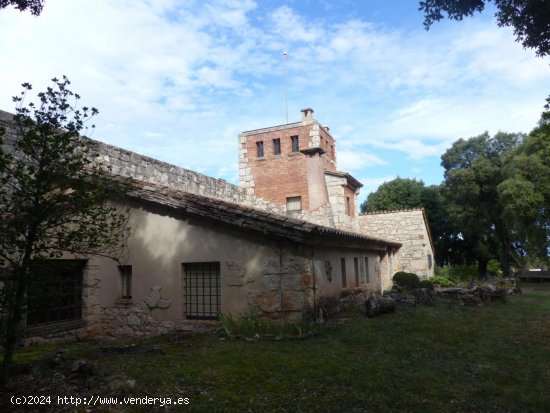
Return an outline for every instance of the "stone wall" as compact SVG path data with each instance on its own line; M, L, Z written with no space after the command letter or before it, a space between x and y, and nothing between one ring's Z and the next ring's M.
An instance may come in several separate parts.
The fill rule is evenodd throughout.
M399 271L404 271L416 273L420 278L427 278L433 275L433 251L429 231L423 209L415 210L389 211L365 214L358 217L359 230L363 233L388 239L394 240L403 244L399 251L393 259L395 261L392 270ZM431 268L430 265L430 260L429 255L431 255Z
M330 208L332 212L333 226L342 229L353 231L358 231L358 222L356 218L346 214L346 195L350 196L352 209L355 210L356 200L357 196L350 191L346 186L347 183L346 178L329 174L325 174L325 180L329 197Z
M250 289L247 296L248 305L259 315L265 318L290 322L301 321L308 310L313 304L313 279L311 261L306 255L302 256L288 250L283 249L274 251L272 255L262 257L261 264L261 284L258 289Z

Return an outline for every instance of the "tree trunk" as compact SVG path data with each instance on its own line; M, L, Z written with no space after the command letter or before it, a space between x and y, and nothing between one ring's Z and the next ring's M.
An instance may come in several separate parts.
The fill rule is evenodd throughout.
M484 258L482 259L478 259L478 273L479 279L484 279L487 277L487 273L488 259Z
M497 224L496 228L497 232L497 236L499 247L500 262L501 266L502 274L504 278L508 278L510 275L510 266L511 244L509 238L508 233L505 222L501 219Z
M4 386L7 382L9 378L9 374L18 337L17 332L19 326L22 319L25 293L25 282L26 278L25 270L20 269L14 272L13 288L10 295L14 295L5 300L8 306L7 310L6 331L3 345L4 349L4 357L0 379L0 385Z

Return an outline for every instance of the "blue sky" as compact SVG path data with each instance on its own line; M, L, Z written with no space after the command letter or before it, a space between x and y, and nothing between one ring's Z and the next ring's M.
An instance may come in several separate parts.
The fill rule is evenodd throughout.
M417 0L355 1L302 0L298 1L252 0L178 1L174 0L47 0L43 14L37 18L10 9L0 10L0 109L13 111L12 96L18 93L22 82L31 82L36 90L42 90L53 76L67 75L85 104L100 109L93 138L238 184L237 135L241 131L285 123L283 50L288 51L288 98L289 122L298 121L302 107L312 107L319 122L329 126L337 142L338 168L348 171L365 184L360 201L380 184L397 176L421 179L429 185L442 181L441 154L457 139L500 130L527 132L535 126L550 88L549 60L541 59L515 42L512 30L497 28L491 10L462 22L441 21L426 33Z

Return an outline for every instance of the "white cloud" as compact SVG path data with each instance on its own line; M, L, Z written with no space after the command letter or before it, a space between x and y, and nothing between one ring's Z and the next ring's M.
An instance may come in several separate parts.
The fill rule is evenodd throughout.
M348 170L355 171L374 166L381 165L386 165L387 162L379 157L371 153L359 152L345 151L339 150L337 153L337 160L339 169L346 171Z
M95 138L190 168L236 180L237 132L284 122L284 68L281 51L288 49L288 97L290 122L298 118L301 107L313 107L319 120L328 123L337 137L339 169L354 171L355 175L372 165L388 167L400 163L400 157L434 161L455 138L473 136L488 130L527 131L535 125L550 83L549 63L520 48L510 31L476 21L447 26L446 32L404 31L356 18L324 18L302 15L288 5L272 9L265 3L247 0L175 1L49 0L39 19L7 8L0 13L0 35L5 40L0 46L0 109L12 110L11 96L19 92L19 83L29 81L41 91L51 77L67 74L86 104L100 108ZM384 149L383 158L371 149Z

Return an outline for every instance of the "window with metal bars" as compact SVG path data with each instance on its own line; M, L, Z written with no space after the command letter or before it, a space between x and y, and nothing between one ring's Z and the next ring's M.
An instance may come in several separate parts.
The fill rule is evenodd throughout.
M184 291L186 314L187 319L216 319L221 310L220 262L199 262L195 263L183 263Z
M33 263L27 290L28 303L27 310L27 326L47 323L77 320L82 319L82 279L85 260L47 260Z

